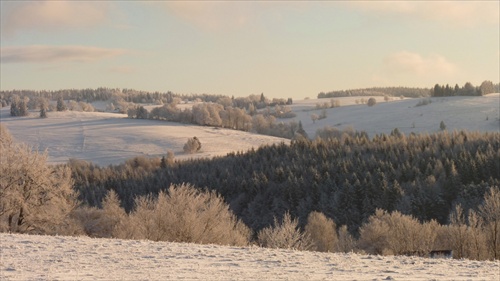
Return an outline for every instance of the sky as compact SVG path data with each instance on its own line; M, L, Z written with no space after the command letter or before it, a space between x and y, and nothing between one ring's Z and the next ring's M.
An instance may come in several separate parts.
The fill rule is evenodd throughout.
M164 92L169 91L181 94L201 93L239 97L255 94L275 98L315 98L319 92L369 87L400 86L429 88L436 84L464 85L467 81L478 86L486 79L498 83L500 79L500 1L210 1L1 1L0 90L22 89L47 90L95 88L102 87Z

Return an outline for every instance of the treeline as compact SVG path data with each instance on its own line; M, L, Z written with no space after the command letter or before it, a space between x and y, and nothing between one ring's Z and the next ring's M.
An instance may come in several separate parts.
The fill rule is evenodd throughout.
M64 100L73 100L77 102L83 101L88 103L100 101L105 101L112 100L118 96L128 102L139 103L154 103L159 101L170 102L176 95L171 92L162 93L156 92L139 91L131 89L124 89L100 87L95 89L88 88L86 89L66 89L51 91L43 90L39 91L35 90L22 90L0 91L0 101L7 106L13 96L18 96L22 98L27 97L32 99L37 98L45 98L49 100L56 100L61 97Z
M381 96L406 97L413 98L426 97L430 96L430 90L426 88L395 87L374 87L372 88L356 89L325 92L320 92L317 97L320 98L333 98L340 97L363 96Z
M15 96L22 99L35 100L43 98L49 100L53 100L62 99L69 102L71 101L79 103L84 102L89 103L101 101L105 101L110 102L111 111L117 109L125 114L129 108L134 107L129 104L155 104L159 105L184 102L195 102L218 103L225 106L229 105L239 108L248 110L251 106L258 110L269 106L284 105L290 105L294 101L291 99L277 98L269 99L265 97L263 93L259 95L250 95L247 97L230 97L221 95L201 94L177 94L170 91L166 92L150 92L124 88L125 89L100 87L95 89L67 89L52 91L20 90L0 91L0 103L2 107L10 105Z
M431 90L431 96L434 97L457 96L479 96L486 95L491 93L500 92L500 83L495 85L490 81L484 81L480 86L476 87L471 83L467 82L461 87L457 84L453 87L449 85L442 85L436 84Z
M173 184L190 183L198 187L206 187L221 194L230 205L235 214L255 231L271 225L274 217L282 217L287 211L303 225L309 213L314 210L320 211L340 225L347 225L352 234L357 234L359 227L378 209L412 215L420 221L436 220L445 225L454 204L461 204L466 211L477 208L488 187L500 186L500 133L444 132L438 134L405 136L401 134L376 136L371 140L364 134L353 136L345 134L338 138L309 141L294 141L290 146L283 144L264 147L244 153L237 153L211 160L206 159L177 162L165 168L160 168L159 160L137 158L119 166L98 167L88 163L77 161L70 162L76 187L83 201L97 207L108 190L116 190L127 212L133 209L135 196L155 194Z
M248 109L243 109L238 107L234 107L232 101L224 102L219 100L217 103L198 103L189 108L180 109L175 102L154 108L150 112L143 106L137 106L130 108L127 112L129 118L140 119L149 119L194 124L204 126L208 126L226 128L237 130L257 132L256 133L291 139L298 137L307 137L300 121L298 122L293 121L286 123L277 121L277 118L290 118L295 116L290 107L286 105L275 105L273 109L269 107L260 111L250 102Z

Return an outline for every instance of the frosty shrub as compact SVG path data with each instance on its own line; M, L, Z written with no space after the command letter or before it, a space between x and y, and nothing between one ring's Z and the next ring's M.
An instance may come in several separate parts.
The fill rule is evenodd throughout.
M65 234L71 230L69 214L77 206L76 194L72 188L71 171L67 168L50 166L46 164L47 153L38 153L26 145L13 143L7 128L1 128L0 145L0 231L46 234Z
M91 237L108 238L112 237L119 238L130 238L125 234L123 233L128 219L127 215L124 209L120 207L120 201L115 191L110 190L107 194L102 203L102 209L94 207L83 206L76 209L72 214L73 218L80 224L85 234Z
M301 250L308 250L312 248L313 243L310 238L308 234L301 231L298 226L298 219L292 219L289 213L286 213L283 218L283 220L281 223L274 217L274 227L268 227L261 230L258 234L258 241L261 246L271 248L277 248Z
M428 223L422 224L416 219L411 216L404 215L397 211L390 213L383 210L377 209L375 214L370 217L368 221L360 229L360 237L358 247L370 254L386 254L400 255L405 254L422 255L432 250L437 235L435 230L440 226L434 221Z
M305 232L311 239L313 243L312 250L324 252L333 252L337 245L338 239L336 231L336 226L333 220L326 217L323 213L319 212L311 212L308 217L307 221L307 225L305 227Z
M485 195L483 204L479 208L478 213L484 225L484 233L487 247L489 251L489 255L490 259L496 260L500 259L500 189L496 186L495 187L491 187Z
M247 245L251 235L250 229L237 219L235 215L230 211L228 206L220 195L213 191L201 191L188 184L173 185L165 192L161 191L156 199L149 196L137 198L135 209L130 215L130 225L136 239L148 239L156 241L189 242L204 244L239 245Z
M201 148L201 144L198 138L196 137L192 137L194 138L189 138L187 142L185 144L183 148L184 152L190 154L198 152Z
M470 241L469 232L465 219L466 219L464 215L463 210L460 204L457 204L454 209L450 215L450 223L447 227L448 236L448 240L451 245L451 249L453 250L453 254L454 258L464 258L468 249L468 245Z
M372 97L368 99L367 103L368 107L369 105L370 107L375 105L376 103L376 99Z
M355 249L356 244L356 240L354 238L349 232L346 225L344 225L339 228L338 233L338 240L335 251L338 252L342 252L346 253L351 252Z

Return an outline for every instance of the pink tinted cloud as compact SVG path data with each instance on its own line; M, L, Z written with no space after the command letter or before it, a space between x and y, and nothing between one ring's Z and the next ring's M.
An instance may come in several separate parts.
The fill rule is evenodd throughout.
M9 11L2 14L2 33L8 36L12 36L21 31L26 30L51 31L59 29L79 27L89 27L98 25L107 20L107 16L110 9L110 2L102 1L40 1L7 2L2 5Z
M402 16L407 19L428 20L444 23L449 26L460 27L467 27L483 25L500 24L500 12L499 14L500 5L498 1L380 1L352 1L344 3L349 7L372 14L377 14L385 16Z
M34 45L32 46L23 46L5 47L1 48L1 63L40 63L63 62L87 62L117 56L126 53L126 50L94 47L86 46L76 46L72 45L68 46L56 46Z

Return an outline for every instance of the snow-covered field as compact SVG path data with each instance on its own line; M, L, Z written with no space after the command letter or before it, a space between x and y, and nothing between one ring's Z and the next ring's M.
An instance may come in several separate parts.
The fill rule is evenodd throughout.
M49 112L47 119L39 119L36 112L32 112L30 117L11 117L9 108L4 108L0 110L2 124L6 125L15 139L36 147L40 150L47 150L49 157L48 161L53 164L66 162L70 158L74 158L89 161L99 165L118 164L136 156L157 157L165 156L168 150L173 151L176 159L199 158L203 157L224 156L228 153L239 151L245 152L253 147L257 148L261 145L284 142L288 142L290 140L240 131L151 120L129 119L124 114L93 112ZM186 141L195 136L200 139L202 146L201 152L194 154L185 154L182 149Z
M494 281L500 280L500 261L480 261L441 259L434 259L400 256L371 256L354 254L326 253L270 249L255 247L237 247L110 239L94 239L86 237L36 236L5 234L0 234L0 280L9 280L489 280Z
M320 99L297 101L291 106L293 111L298 115L293 119L283 119L282 121L292 120L301 121L305 130L310 137L314 137L317 130L326 126L330 126L342 129L350 127L359 131L365 131L372 137L376 134L389 134L395 127L407 135L412 132L417 133L425 132L432 133L440 131L440 122L443 121L449 131L466 129L470 131L491 132L500 132L500 93L477 97L455 97L425 98L432 100L430 104L422 106L415 106L423 99L402 99L396 98L386 103L382 97L377 97L377 105L369 107L365 104L356 105L355 100L362 97L332 98L340 101L341 107L326 109L327 118L312 123L311 114L320 114L321 110L314 110L316 104L330 102L331 99Z
M70 157L93 162L100 165L117 164L136 156L161 157L169 150L173 151L176 159L222 156L234 151L246 151L252 147L256 148L261 145L290 141L284 139L232 130L150 120L127 119L126 115L113 113L85 112L49 112L46 119L38 119L38 112L32 112L30 117L10 117L9 107L0 110L0 122L6 125L16 139L49 152L49 163L65 163ZM331 99L312 99L297 101L290 107L298 116L291 119L278 119L279 122L301 121L309 137L313 138L317 130L326 126L330 126L340 129L351 127L356 130L364 130L371 136L382 133L389 134L395 127L405 134L425 132L432 133L440 131L440 122L443 121L449 131L463 129L484 132L500 132L500 93L480 97L460 97L432 98L432 103L422 106L415 106L421 99L396 99L387 103L379 96L376 106L358 105L354 101L362 97L334 98L340 101L341 107L326 109L326 118L312 123L311 114L320 114L321 110L314 109L317 103L328 103ZM182 149L188 138L197 136L202 144L201 153L185 154Z

